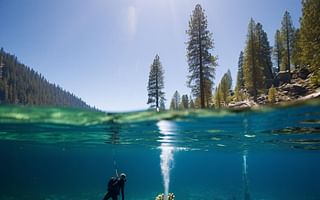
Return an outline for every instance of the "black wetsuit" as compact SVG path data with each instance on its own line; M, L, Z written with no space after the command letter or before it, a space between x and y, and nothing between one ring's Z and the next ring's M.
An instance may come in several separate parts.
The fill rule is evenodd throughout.
M103 200L109 200L107 199L112 198L112 200L118 200L118 196L120 193L121 191L122 200L124 200L124 190L125 180L118 178L116 178L112 177L108 184L108 191L106 195L105 195Z

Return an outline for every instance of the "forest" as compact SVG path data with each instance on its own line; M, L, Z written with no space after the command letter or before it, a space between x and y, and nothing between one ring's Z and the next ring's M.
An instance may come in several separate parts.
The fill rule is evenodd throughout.
M254 104L272 104L285 101L292 101L313 93L317 91L320 85L320 0L302 0L302 15L300 19L300 27L295 29L289 12L285 10L279 29L275 31L275 44L271 46L266 32L265 32L261 23L255 21L252 17L249 21L247 32L247 37L244 48L239 54L238 69L236 81L234 88L230 70L225 73L220 82L214 88L215 71L218 64L218 56L212 54L214 47L214 42L212 34L208 28L208 22L203 8L198 3L192 13L187 31L188 40L186 44L188 67L187 86L192 90L190 95L185 94L181 96L177 90L174 94L170 102L170 110L178 110L192 108L212 108L231 107L235 105L239 102L250 101ZM151 66L148 87L148 103L152 109L156 107L164 110L164 86L163 79L164 75L158 54L155 61ZM162 101L162 106L160 106L154 103ZM154 84L150 86L150 83L158 83L160 81L161 85Z
M258 104L268 104L294 100L317 91L320 85L320 0L302 0L302 14L299 28L294 27L289 11L285 11L282 19L278 19L281 25L274 33L274 43L271 47L268 36L264 29L262 23L256 22L253 17L249 20L245 45L239 53L237 77L234 84L230 71L226 67L226 72L218 84L214 83L216 69L218 65L218 55L213 55L214 45L213 35L208 28L208 21L204 10L201 5L197 4L191 14L189 24L186 31L187 36L186 47L186 58L188 66L188 75L186 79L186 84L190 89L190 94L181 95L176 90L170 101L170 109L177 110L192 108L214 108L229 107L243 101L251 101ZM57 85L49 82L39 73L19 62L16 56L8 54L1 48L0 53L0 104L55 106L64 106L80 108L91 108L84 101ZM151 108L164 110L166 101L165 94L164 72L159 55L156 55L150 67L149 79L147 84L148 96L147 103Z
M58 106L78 108L91 108L85 102L71 93L66 91L59 86L55 84L49 82L40 74L29 67L19 62L16 56L10 54L1 49L0 52L0 104L32 105L45 106Z

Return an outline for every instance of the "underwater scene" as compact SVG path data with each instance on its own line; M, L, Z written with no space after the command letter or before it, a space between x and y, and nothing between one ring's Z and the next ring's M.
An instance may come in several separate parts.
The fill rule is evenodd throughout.
M36 200L93 199L103 199L106 192L109 179L117 173L126 173L127 179L124 190L126 200L152 200L163 193L165 197L172 192L177 200L249 200L254 199L267 200L284 199L315 200L320 198L320 101L316 100L297 105L259 108L260 109L238 111L218 110L213 111L205 110L171 112L173 111L161 112L145 111L122 113L108 113L64 108L38 107L0 106L0 199L6 200L25 199Z

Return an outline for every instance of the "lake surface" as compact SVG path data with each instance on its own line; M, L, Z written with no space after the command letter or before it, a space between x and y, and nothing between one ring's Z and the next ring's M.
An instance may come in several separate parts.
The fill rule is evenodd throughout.
M125 192L126 200L152 200L160 193L174 192L177 200L254 200L297 199L316 200L320 199L320 101L316 100L293 106L270 107L247 111L207 111L155 112L147 111L123 113L107 113L61 108L47 108L8 106L0 106L0 199L8 200L23 199L37 200L76 199L103 199L109 178L115 175L116 171L128 174Z

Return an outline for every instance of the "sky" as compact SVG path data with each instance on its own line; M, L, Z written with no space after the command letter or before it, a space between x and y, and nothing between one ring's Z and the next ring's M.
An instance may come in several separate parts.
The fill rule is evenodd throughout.
M269 42L273 46L275 30L280 28L283 15L286 10L290 12L294 26L299 28L299 19L301 15L301 0L0 0L0 46L6 51L17 56L19 61L41 73L48 81L59 85L66 90L72 92L90 105L106 111L131 111L147 109L147 84L150 67L156 54L160 55L160 60L164 69L165 96L167 100L166 104L167 108L176 89L181 94L190 94L190 90L187 86L188 65L186 55L187 31L191 13L196 4L201 4L207 17L209 30L213 33L214 47L211 53L218 56L218 63L214 84L217 85L225 72L230 68L235 85L239 53L244 49L248 25L250 18L261 23L268 36Z

